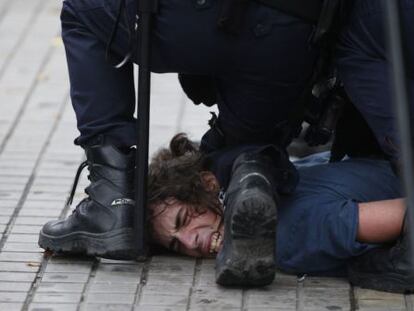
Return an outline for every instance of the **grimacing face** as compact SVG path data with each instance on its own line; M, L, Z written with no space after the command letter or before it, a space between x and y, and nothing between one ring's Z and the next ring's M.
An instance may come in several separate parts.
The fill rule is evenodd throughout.
M193 208L189 205L179 201L174 198L170 198L165 201L151 207L155 216L152 220L152 234L153 238L157 243L170 250L175 252L194 257L213 257L218 253L221 248L223 239L223 227L220 216L208 210L200 214L195 213Z

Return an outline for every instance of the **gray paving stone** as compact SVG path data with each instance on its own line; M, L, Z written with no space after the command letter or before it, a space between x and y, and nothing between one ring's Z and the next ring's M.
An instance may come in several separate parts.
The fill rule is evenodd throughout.
M78 305L76 304L48 303L32 303L29 307L29 311L77 311L77 309Z
M103 283L93 283L91 284L89 289L89 293L116 293L131 294L135 294L137 290L138 284L130 283L118 283L107 282Z
M89 274L91 270L92 266L92 264L87 262L69 262L65 263L49 263L46 268L45 272L49 272L50 273L54 272L63 273L82 273Z
M20 234L38 234L40 231L42 227L41 225L17 225L15 224L12 229L11 232L11 233Z
M43 293L36 293L33 298L33 302L36 303L70 303L74 304L75 303L79 303L81 298L81 293L45 293L41 292Z
M11 206L13 207L0 207L0 214L1 216L5 216L9 217L14 213L15 207L16 206Z
M6 243L3 249L3 251L12 252L27 252L38 253L42 253L44 250L40 248L37 244L38 243L20 243L8 242L10 243Z
M85 283L88 279L89 275L87 274L75 273L64 273L54 272L52 273L45 273L43 276L42 281L45 282L50 282L69 283Z
M21 282L9 281L11 282L4 281L0 281L0 292L28 292L32 284L32 282Z
M36 291L38 293L80 293L84 290L85 284L81 283L70 283L48 282L43 282L43 279Z
M143 306L136 306L134 309L134 311L185 311L187 310L185 305L181 305L177 306L173 305L161 306L141 305Z
M26 293L24 292L0 292L0 302L24 302L26 298Z
M10 217L6 216L0 216L0 225L5 225L9 223L10 219Z
M135 293L128 294L126 293L88 293L88 295L86 299L87 303L111 304L131 304L131 306L134 302L135 297Z
M4 281L9 282L9 281L22 282L30 282L34 280L36 276L36 273L22 272L0 272L0 281Z
M181 287L182 286L191 285L193 281L193 277L191 275L169 274L151 274L151 272L149 272L146 285L169 285L174 286L179 283Z
M90 303L85 306L84 310L89 311L130 311L132 307L131 305L127 304L102 304Z
M10 234L7 239L7 242L20 243L30 243L37 244L38 240L38 234Z
M173 296L175 295L184 296L188 296L190 291L191 285L183 286L180 283L180 286L176 286L172 287L171 285L150 285L146 284L142 289L142 293L144 296L147 295L158 295L156 294L165 295L169 295Z
M137 266L133 265L100 265L96 273L94 281L98 283L99 282L124 283L139 283L141 275L142 265Z
M22 262L41 262L44 254L40 253L19 252L1 252L0 255L0 261Z
M149 271L150 269L151 274L174 274L189 275L193 275L194 271L194 262L185 262L184 264L182 263L152 263L151 262Z
M322 277L307 277L304 282L304 286L307 287L312 287L329 288L348 289L351 287L350 286L349 282L345 279L338 278Z
M150 294L146 294L141 297L141 299L139 303L140 306L148 305L155 306L155 305L162 306L166 305L170 306L187 305L189 299L188 295L164 295Z
M265 308L269 309L274 307L280 309L284 308L288 309L291 308L296 309L296 289L284 289L282 288L277 291L265 293L260 293L256 291L252 292L248 291L246 293L246 308L250 309L258 307L259 308Z
M21 311L23 306L23 303L12 303L0 302L0 310L15 311Z
M389 309L405 309L405 300L403 295L396 294L377 291L358 288L354 288L354 293L357 305L359 306L360 310L376 310L380 308L385 306Z
M192 311L212 311L210 310L219 311L238 311L241 309L239 308L230 308L225 305L221 306L214 306L214 308L208 305L196 305L198 306L193 306L189 309Z
M49 263L54 264L69 264L76 263L76 264L80 263L87 264L85 263L93 264L95 260L95 258L82 256L69 256L59 255L55 255L51 257L50 256Z
M0 271L5 272L36 272L38 271L40 267L40 263L38 262L32 262L34 263L28 262L11 262L3 261L1 262L0 263Z
M101 264L105 264L126 265L136 265L137 263L136 261L130 260L114 260L110 259L100 258L99 260Z
M50 217L56 219L58 219L63 209L63 206L57 206L54 208L26 208L26 206L20 211L19 216L45 216Z
M205 287L207 288L193 290L190 308L192 309L203 308L207 307L216 310L217 308L228 309L240 309L242 305L242 291L231 291L231 295L217 288L209 288Z
M58 209L63 209L65 204L65 199L67 198L60 198L62 199L54 200L30 200L26 201L24 205L24 209L27 210L41 211L42 209L46 211ZM47 216L44 211L43 213L39 213L39 214L35 216L38 216L44 217Z
M53 220L56 218L50 217L36 217L38 216L26 217L22 216L18 215L20 216L16 219L15 225L43 225L47 222L51 220Z

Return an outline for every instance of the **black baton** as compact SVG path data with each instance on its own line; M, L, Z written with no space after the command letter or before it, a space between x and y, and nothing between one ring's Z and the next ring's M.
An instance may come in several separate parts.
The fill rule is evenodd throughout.
M137 6L138 26L137 32L139 73L138 73L137 132L137 141L136 164L135 174L136 196L136 206L134 216L134 223L135 239L139 257L147 255L146 209L147 199L148 152L149 146L150 97L151 81L150 63L151 45L151 31L153 14L155 14L157 7L157 0L138 0Z
M388 41L388 48L391 65L391 73L393 92L394 107L397 117L398 128L400 137L400 144L402 169L401 171L404 184L404 192L406 196L407 212L407 218L406 218L410 241L410 257L413 261L414 239L412 234L414 227L414 187L412 143L412 130L410 121L411 111L412 107L409 106L409 97L407 80L406 63L404 56L404 52L403 31L401 21L401 8L399 5L400 1L392 0L383 0L386 10L386 26Z

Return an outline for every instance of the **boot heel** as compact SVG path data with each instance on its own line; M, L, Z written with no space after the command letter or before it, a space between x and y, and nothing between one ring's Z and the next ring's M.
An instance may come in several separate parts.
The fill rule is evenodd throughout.
M275 242L276 218L276 205L273 198L256 189L251 189L243 192L242 199L234 203L231 213L230 228L230 237L226 238L224 246L217 259L216 278L217 283L228 286L237 285L264 286L273 282L275 275Z

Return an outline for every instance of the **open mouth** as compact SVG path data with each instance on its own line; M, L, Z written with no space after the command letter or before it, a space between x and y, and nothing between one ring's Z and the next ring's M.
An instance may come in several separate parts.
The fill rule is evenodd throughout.
M212 236L211 241L209 252L211 254L218 253L220 246L222 242L222 236L219 232L215 232Z

